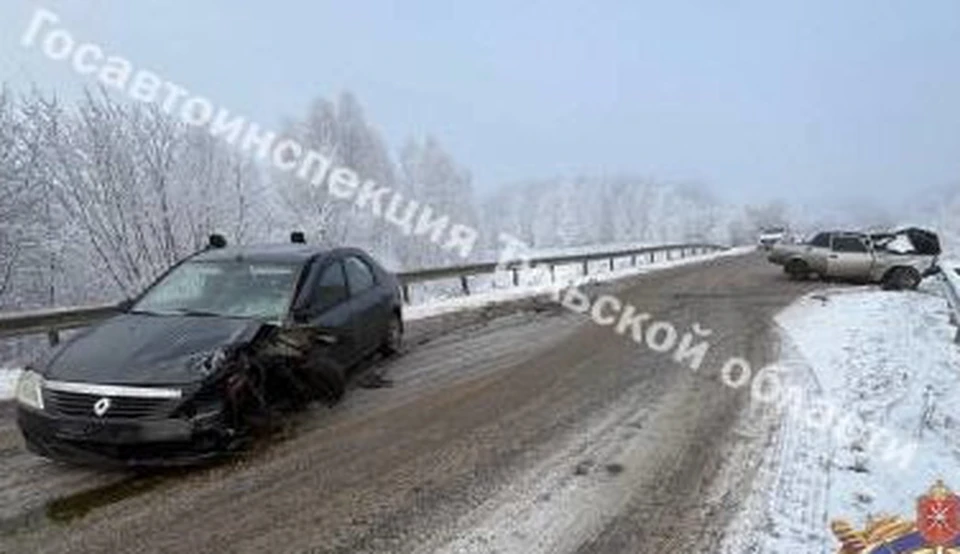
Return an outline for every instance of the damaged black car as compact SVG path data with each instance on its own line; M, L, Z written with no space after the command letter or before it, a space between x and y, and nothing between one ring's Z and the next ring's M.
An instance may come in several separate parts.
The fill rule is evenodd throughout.
M388 355L399 351L404 334L398 280L364 252L350 248L323 249L295 239L293 244L229 248L216 236L210 247L178 263L117 315L74 336L36 366L26 369L17 385L17 419L28 449L42 456L75 463L118 463L122 465L174 465L198 462L239 448L248 442L252 430L276 414L318 400L334 403L343 395L348 371L378 351Z

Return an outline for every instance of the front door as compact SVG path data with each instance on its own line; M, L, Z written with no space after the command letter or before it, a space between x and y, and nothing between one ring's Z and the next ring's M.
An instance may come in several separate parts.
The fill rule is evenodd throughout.
M873 256L869 247L862 237L854 235L835 235L833 238L831 251L828 257L827 268L827 275L831 277L854 279L864 279L868 278L873 262Z
M358 344L358 338L355 331L354 310L350 297L342 262L337 259L319 269L319 276L312 283L312 293L307 324L317 328L321 331L324 339L330 339L326 343L332 358L345 367L353 364L362 352L362 345Z
M390 317L390 310L389 299L384 296L382 287L378 287L374 273L367 263L357 256L347 256L344 260L344 266L355 315L354 330L359 346L366 352L370 352L380 346L386 333L386 326Z

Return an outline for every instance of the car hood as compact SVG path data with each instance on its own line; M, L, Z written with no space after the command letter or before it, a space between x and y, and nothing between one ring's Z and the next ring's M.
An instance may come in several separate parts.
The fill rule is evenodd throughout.
M202 380L207 374L203 362L210 353L220 347L250 341L263 324L254 320L212 317L122 314L86 330L63 346L45 365L42 371L46 378L55 380L122 385L185 385Z

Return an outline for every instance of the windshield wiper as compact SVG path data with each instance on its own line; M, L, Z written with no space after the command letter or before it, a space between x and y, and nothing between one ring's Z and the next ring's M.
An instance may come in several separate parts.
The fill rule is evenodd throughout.
M227 317L222 314L211 312L199 310L187 309L183 308L174 310L171 312L180 315L192 316L201 317Z

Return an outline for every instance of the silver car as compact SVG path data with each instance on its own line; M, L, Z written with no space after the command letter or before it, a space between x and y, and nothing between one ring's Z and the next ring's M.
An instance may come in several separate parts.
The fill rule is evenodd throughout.
M937 272L937 258L940 253L939 239L935 233L920 229L910 228L888 233L820 232L807 242L795 245L781 244L774 246L768 257L771 262L783 266L785 272L795 279L804 279L814 274L821 277L881 283L885 289L916 289L923 277Z

